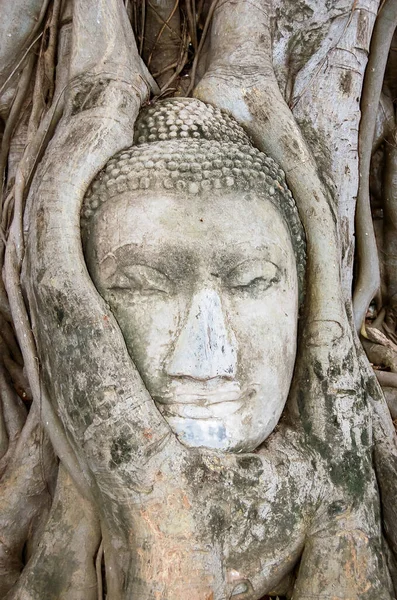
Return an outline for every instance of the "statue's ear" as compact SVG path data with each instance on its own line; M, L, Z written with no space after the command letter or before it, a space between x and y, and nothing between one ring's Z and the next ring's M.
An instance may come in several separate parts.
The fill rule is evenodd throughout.
M103 279L106 281L111 281L117 270L117 264L115 256L113 254L108 256L102 261L101 266L101 270L103 274Z

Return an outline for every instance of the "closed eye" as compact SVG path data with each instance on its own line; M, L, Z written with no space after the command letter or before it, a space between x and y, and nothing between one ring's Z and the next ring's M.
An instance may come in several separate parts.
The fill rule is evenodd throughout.
M170 294L175 290L172 282L165 274L154 268L140 264L122 266L113 274L108 283L107 288L111 290L129 290L135 292L139 292L143 294L157 293Z
M261 259L254 259L245 261L230 271L226 277L226 284L231 290L240 291L264 292L274 284L280 282L280 270L278 266L269 261Z

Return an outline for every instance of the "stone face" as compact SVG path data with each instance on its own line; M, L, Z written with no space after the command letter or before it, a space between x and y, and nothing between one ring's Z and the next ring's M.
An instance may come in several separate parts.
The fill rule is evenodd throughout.
M136 145L121 152L110 160L87 191L82 210L83 235L87 263L94 282L118 321L130 355L157 407L181 442L190 447L203 447L231 452L246 452L256 449L272 432L282 413L290 388L296 352L298 298L302 285L305 263L305 241L294 201L286 185L284 174L274 161L253 147L247 134L230 116L196 99L165 100L142 112L137 121Z
M123 192L150 189L158 193L172 190L190 195L202 194L209 198L219 190L246 192L252 189L266 200L270 200L283 217L289 231L296 256L301 301L303 297L306 256L305 237L294 200L285 180L284 172L271 157L255 148L241 126L228 114L202 102L189 98L180 98L157 102L154 107L142 110L136 123L136 130L147 134L137 136L135 145L122 151L110 159L96 177L85 195L81 215L83 238L87 237L93 217L101 204L114 201ZM154 134L157 130L161 131L159 138ZM190 132L192 137L181 136Z
M210 194L140 190L125 192L100 206L93 218L86 246L86 258L91 275L98 289L110 306L121 328L129 351L148 390L173 431L185 445L213 448L229 451L250 451L257 447L272 431L280 418L290 387L296 351L298 292L296 261L289 233L282 217L271 202L251 192L219 190Z

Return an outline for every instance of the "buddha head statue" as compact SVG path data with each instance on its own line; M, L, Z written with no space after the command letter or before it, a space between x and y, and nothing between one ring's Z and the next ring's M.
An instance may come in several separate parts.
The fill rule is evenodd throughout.
M86 262L94 284L111 309L122 331L128 351L157 407L181 442L190 447L204 447L233 452L251 451L260 445L275 428L287 400L293 373L296 351L298 310L305 267L305 240L296 207L282 171L272 159L254 147L244 130L227 114L194 99L167 99L142 110L136 124L135 144L112 158L92 183L84 200L81 219Z

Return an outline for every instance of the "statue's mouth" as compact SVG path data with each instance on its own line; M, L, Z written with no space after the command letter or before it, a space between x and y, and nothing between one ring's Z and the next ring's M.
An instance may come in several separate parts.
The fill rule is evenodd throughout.
M247 398L252 396L255 392L253 385L242 390L238 382L234 381L222 382L211 380L203 382L192 380L186 381L173 381L170 386L168 393L159 398L154 398L160 410L165 417L176 417L194 419L201 419L220 418L234 414L244 405Z

